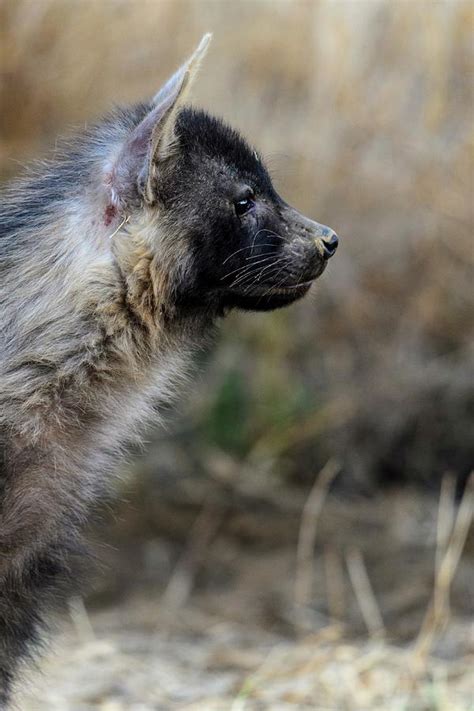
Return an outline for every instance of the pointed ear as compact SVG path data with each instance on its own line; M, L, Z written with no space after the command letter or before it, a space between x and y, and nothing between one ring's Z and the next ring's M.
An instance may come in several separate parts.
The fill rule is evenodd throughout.
M212 34L206 34L189 60L181 66L153 98L151 110L127 138L107 176L107 183L110 189L112 202L115 207L123 207L136 193L137 186L145 201L151 204L154 200L154 184L157 164L169 155L172 149L176 119L179 110L197 73L200 63L208 48Z

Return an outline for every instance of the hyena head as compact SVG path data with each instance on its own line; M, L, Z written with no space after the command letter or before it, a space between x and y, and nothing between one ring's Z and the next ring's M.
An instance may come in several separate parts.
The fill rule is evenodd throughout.
M207 113L183 105L183 100L209 42L207 34L192 57L160 90L151 104L143 107L139 120L118 152L105 178L110 193L105 215L119 222L135 222L166 274L161 280L172 286L169 298L178 313L203 309L220 313L234 307L251 310L267 310L282 307L303 296L316 278L321 275L338 245L338 237L333 230L302 215L279 197L260 156L237 132Z

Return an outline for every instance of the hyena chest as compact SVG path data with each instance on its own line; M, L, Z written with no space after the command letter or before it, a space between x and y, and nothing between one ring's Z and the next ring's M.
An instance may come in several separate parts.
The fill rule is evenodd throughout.
M131 445L141 442L146 431L150 425L163 423L163 407L175 399L185 382L191 360L190 354L184 351L177 353L170 353L163 356L143 373L143 377L131 379L115 392L109 394L105 400L100 424L94 435L98 435L98 443L106 446L113 459L120 459Z

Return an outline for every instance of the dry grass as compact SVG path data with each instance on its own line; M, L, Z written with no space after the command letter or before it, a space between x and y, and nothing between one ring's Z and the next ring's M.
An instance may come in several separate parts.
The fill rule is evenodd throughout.
M179 646L160 634L144 639L141 635L123 634L117 629L98 641L79 646L72 635L62 640L61 661L47 667L49 682L39 686L34 695L24 696L19 708L29 711L147 711L174 709L202 711L294 711L298 709L369 711L470 711L472 699L471 658L448 662L429 657L422 672L414 670L411 650L370 641L354 643L343 638L339 629L329 627L298 642L289 642L271 636L259 644L242 637L241 632L227 625L225 642L218 642L214 636L216 619L200 618L200 625L210 626L212 631L209 635L200 630L194 642L179 639Z
M87 612L82 601L73 601L70 624L55 642L56 651L44 669L44 677L18 700L22 711L151 711L157 709L244 711L308 709L366 711L467 711L471 708L474 689L472 677L472 646L465 620L456 622L466 633L449 639L450 608L448 600L474 511L473 491L470 485L458 507L444 485L437 520L431 522L434 577L433 596L418 635L402 644L397 626L386 629L381 617L389 612L384 595L378 601L362 553L371 555L366 541L349 530L346 535L352 542L347 561L348 576L357 606L371 636L355 636L346 610L338 621L316 611L322 602L315 590L303 606L299 600L295 607L290 584L275 611L280 625L256 618L249 593L258 599L273 588L283 566L274 553L266 577L258 571L263 561L254 555L246 574L239 556L234 561L240 583L203 585L198 582L207 558L214 567L210 532L216 532L216 517L207 508L200 514L181 559L173 566L160 594L140 588L114 605ZM302 516L303 528L309 525L310 509L317 518L324 517L324 509L305 505ZM395 560L395 548L383 545L378 554ZM448 519L451 523L447 540L442 541L438 533ZM207 555L196 565L196 550L208 547ZM301 575L301 556L294 553L296 576ZM398 586L403 587L404 568L398 567ZM413 529L414 520L405 514L404 525ZM386 516L388 501L375 505ZM320 544L313 554L315 564L320 560ZM328 498L329 515L334 518L332 497ZM335 468L326 468L326 486ZM426 531L426 521L418 521L419 532ZM314 569L311 582L315 584L319 575ZM390 521L385 519L380 528L390 528ZM247 598L243 600L239 584L245 589ZM249 572L254 582L245 579Z

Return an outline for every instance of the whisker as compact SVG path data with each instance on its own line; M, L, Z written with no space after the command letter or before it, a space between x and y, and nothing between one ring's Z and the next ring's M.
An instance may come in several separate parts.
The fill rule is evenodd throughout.
M256 277L248 287L247 291L259 281L264 273L269 269L275 268L279 263L285 259L285 257L281 257L276 260L271 264L267 265L263 270L261 269L256 276ZM246 275L245 274L246 278L242 280L240 286L246 283L252 275ZM272 275L270 270L270 274L267 274L267 277Z
M230 286L232 288L238 286L245 287L245 293L249 290L261 279L263 275L269 276L268 272L275 268L285 260L285 256L280 256L266 252L266 253L255 255L251 254L244 259L251 263L239 267L225 274L221 279L221 281L232 275L236 275ZM252 241L252 245L240 248L227 257L223 264L238 253L249 249L253 251L257 237L263 233L271 235L283 241L285 240L281 235L267 228L260 228L255 234ZM269 246L276 246L270 243L264 243L258 247ZM258 266L270 261L272 262L263 267ZM277 276L284 267L277 271Z
M285 256L281 256L278 260L276 260L273 266L275 266L280 263L281 263L281 261L286 259ZM273 265L267 265L266 267L261 270L261 272L260 276L262 276L268 268L269 268ZM281 271L284 267L283 267L279 270Z
M258 281L259 280L255 280L251 283L250 283L244 291L244 293L248 293L254 286L255 288L256 281ZM272 277L272 273L266 276ZM272 287L269 287L270 291ZM267 293L266 291L265 293Z
M240 252L243 251L250 249L253 250L255 246L255 240L257 235L255 235L254 240L252 243L252 245L248 245L244 247L240 248L236 250L223 261L223 265L228 261L234 256ZM258 247L267 246L275 246L271 243L263 243Z
M284 260L285 260L285 256L280 256L280 257L273 262L273 263L266 266L262 269L260 271L257 277L254 282L259 281L264 273L268 270L270 270L275 267L279 264ZM272 275L270 271L270 274L266 274L267 278Z
M251 268L249 267L246 271L241 273L241 274L236 275L230 286L234 286L242 281L248 279L246 278L251 278L258 272L258 268Z
M260 269L256 268L258 265L251 265L248 271L242 273L235 278L231 285L233 287L239 284L246 283L247 280L257 276L260 274Z
M285 238L280 235L272 230L271 230L267 228L262 228L256 233L255 237L259 234L263 232L273 235L283 241L285 241Z
M266 228L260 228L255 234L252 241L252 245L248 245L244 247L240 248L236 250L224 260L223 265L234 256L238 253L247 249L253 250L255 246L255 242L259 234L263 233L267 233L276 237L283 241L285 240L282 236L275 232ZM270 243L265 243L258 246L275 246Z
M238 272L251 269L259 264L260 264L274 258L273 254L268 255L250 264L246 264L235 269L225 274L221 279L222 280ZM263 255L255 255L255 259L260 257Z
M280 288L284 281L285 281L285 277L284 276L276 286L270 286L268 290L264 292L260 298L264 298L266 296L270 293L272 289L276 288L276 289ZM275 280L276 279L283 269L285 265L278 270L278 271L275 276Z
M245 265L236 270L226 275L226 277L230 276L231 274L235 274L234 279L239 278L250 272L255 271L254 267L257 268L260 263L264 263L273 257L268 257L258 263Z
M274 255L274 251L268 251L261 254L251 256L251 257L246 258L246 262L248 260L255 259L253 260L259 259L262 257L270 256ZM242 269L252 265L246 264L245 264L238 267L236 269L226 273L226 276L228 276L233 273L241 269Z

